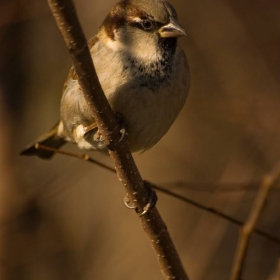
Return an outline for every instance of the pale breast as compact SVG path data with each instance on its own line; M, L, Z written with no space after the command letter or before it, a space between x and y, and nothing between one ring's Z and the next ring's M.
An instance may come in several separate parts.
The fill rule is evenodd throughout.
M132 69L125 55L118 55L114 52L103 54L103 50L98 45L93 51L99 55L93 58L101 84L110 104L114 111L122 114L128 129L128 139L132 151L139 151L148 149L159 141L163 135L167 132L181 110L185 102L189 88L189 71L186 57L179 46L174 57L173 66L171 66L170 73L167 77L162 76L156 77L151 74L145 75L137 68Z

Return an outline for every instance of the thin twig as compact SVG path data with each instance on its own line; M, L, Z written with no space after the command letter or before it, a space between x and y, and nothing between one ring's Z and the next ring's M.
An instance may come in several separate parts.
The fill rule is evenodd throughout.
M253 181L246 183L231 183L227 182L221 183L212 183L206 182L208 183L194 182L176 181L168 182L164 183L164 187L168 188L171 187L174 189L187 189L191 191L209 193L230 193L245 192L243 191L250 192L257 192L259 188L261 181L257 180L259 181ZM274 187L273 190L275 192L279 192L280 188Z
M211 207L205 206L200 203L176 193L163 187L153 184L155 183L150 183L153 189L185 202L199 209L210 213L228 221L239 226L243 226L245 223L235 218L223 213L216 209ZM81 155L45 146L41 144L37 144L37 148L68 156L76 158L97 165L106 170L111 172L116 173L115 169L99 161L94 159L87 154ZM280 244L280 238L271 235L261 230L254 228L253 232L274 242Z
M264 208L269 191L277 182L280 176L280 164L278 164L270 173L263 178L260 188L253 205L250 213L247 220L244 225L241 229L237 248L235 257L232 269L230 280L240 280L242 275L243 268L250 238L258 220Z
M92 158L87 154L80 155L66 151L60 149L56 149L51 147L49 147L38 143L35 145L36 149L42 149L44 150L53 152L57 154L60 154L76 158L91 163L95 164L106 170L111 172L116 173L116 170L113 168L99 161Z
M106 141L109 153L115 165L118 177L123 184L130 200L134 202L137 209L141 211L149 201L149 195L131 154L126 140L120 141L121 137L115 116L103 92L94 68L86 40L78 19L73 2L70 0L48 0L49 5L66 44L67 48L70 53L80 85L82 89L84 97L103 137ZM146 214L139 217L143 228L147 234L157 258L162 273L166 279L188 279L183 267L181 261L165 225L157 209L154 208Z

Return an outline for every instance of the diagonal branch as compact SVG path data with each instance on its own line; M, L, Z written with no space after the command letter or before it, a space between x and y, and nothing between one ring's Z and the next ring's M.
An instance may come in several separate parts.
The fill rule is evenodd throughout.
M265 205L268 194L271 188L276 184L279 179L280 175L280 164L278 164L270 173L263 178L260 188L255 200L248 218L244 225L241 229L237 248L234 263L232 269L231 276L230 280L237 280L241 279L243 269L246 255L250 239L255 227L258 220L262 212Z
M126 141L119 141L121 137L114 113L110 107L104 94L95 71L85 37L81 28L75 9L73 2L70 0L47 0L51 9L57 24L61 32L68 50L70 53L77 76L85 98L88 104L92 114L104 138L108 147L110 155L114 163L119 179L123 184L130 200L135 202L137 209L143 209L148 201L148 195L143 181L133 159ZM161 217L156 208L152 208L146 215L139 217L143 228L147 234L158 260L162 273L166 279L188 279L166 227Z

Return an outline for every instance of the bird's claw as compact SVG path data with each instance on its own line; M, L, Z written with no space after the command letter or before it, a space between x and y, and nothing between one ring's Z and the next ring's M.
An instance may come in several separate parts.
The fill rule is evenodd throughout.
M142 211L139 215L140 217L144 215L148 212L150 211L150 209L154 208L156 204L158 199L157 196L156 192L153 190L151 185L148 181L144 181L145 186L147 193L148 191L147 197L148 195L148 203L144 206Z
M122 128L120 129L121 137L118 142L120 142L124 139L125 135L127 135L126 129L124 128Z
M103 137L96 124L97 123L94 123L88 126L84 127L84 138L87 139L92 137L94 142L103 142L107 139L103 138Z
M103 137L100 131L98 129L97 132L94 134L93 139L95 142L103 142L107 139L103 138Z
M156 193L152 188L150 183L146 181L144 181L145 186L148 193L148 203L143 207L142 211L139 215L140 217L144 215L148 212L154 207L155 207L157 201L157 197ZM134 204L130 204L131 201L130 200L128 194L126 194L123 200L125 205L128 209L136 209L138 213L139 212L136 205Z
M115 112L116 118L116 120L118 125L120 129L121 137L118 142L120 142L124 139L125 135L128 135L126 125L121 114L117 112L116 114Z
M128 194L127 192L123 199L124 205L129 209L134 209L137 207L134 205L129 204L131 203L130 199L128 195Z

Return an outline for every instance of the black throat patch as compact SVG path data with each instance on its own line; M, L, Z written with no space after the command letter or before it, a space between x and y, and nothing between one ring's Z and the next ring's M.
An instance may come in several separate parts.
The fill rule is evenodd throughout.
M124 71L128 70L132 72L132 76L139 81L138 86L142 87L146 87L153 91L157 90L160 86L165 85L169 83L172 77L173 73L173 64L177 43L177 38L167 38L163 39L161 38L158 46L158 50L159 54L157 60L148 62L134 58L135 57L129 57L128 61L124 65Z

